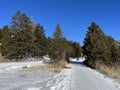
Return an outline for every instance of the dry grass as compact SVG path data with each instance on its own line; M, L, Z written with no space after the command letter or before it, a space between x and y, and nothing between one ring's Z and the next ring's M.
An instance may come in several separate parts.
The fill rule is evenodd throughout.
M60 60L60 61L52 64L52 68L53 67L55 72L58 73L64 68L66 67L67 63L65 60Z
M50 70L52 68L51 64L47 64L49 65L40 65L29 67L25 66L25 68L24 66L22 70L25 72L34 72L41 71Z
M54 68L62 68L66 67L67 63L65 60L60 60L60 61L53 63L52 64Z
M1 53L0 54L0 62L3 62L4 59Z
M57 73L59 73L62 69L66 67L67 63L66 61L62 60L60 61L55 63L44 65L40 65L29 67L26 66L25 68L24 66L22 70L26 72L33 72L42 71L49 70L53 70Z
M119 65L111 66L107 66L103 64L99 63L96 63L96 69L97 69L101 72L107 75L112 78L119 79L120 81L120 66Z

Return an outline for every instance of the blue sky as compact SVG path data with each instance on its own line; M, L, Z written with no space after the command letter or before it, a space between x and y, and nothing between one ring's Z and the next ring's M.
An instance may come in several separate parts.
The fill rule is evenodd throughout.
M120 40L120 0L0 0L0 27L1 29L4 25L8 25L10 24L11 16L18 10L20 10L25 13L35 21L35 23L39 23L43 25L45 29L47 37L48 36L52 36L52 34L55 29L57 23L59 23L63 32L64 32L64 36L69 40L71 40L79 42L81 44L83 44L83 40L84 40L87 29L91 22L93 22L93 21L97 23L107 35L109 35L113 36L116 40Z

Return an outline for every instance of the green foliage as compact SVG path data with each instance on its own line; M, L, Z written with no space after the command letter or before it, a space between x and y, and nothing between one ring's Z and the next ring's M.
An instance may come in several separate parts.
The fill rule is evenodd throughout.
M81 57L82 53L82 50L79 44L80 43L74 42L73 43L74 54L73 57Z
M13 35L9 40L9 42L4 46L6 47L8 47L4 49L5 53L4 52L5 56L6 56L10 58L21 57L23 57L28 54L32 55L33 47L34 43L33 45L34 41L33 39L35 38L31 35L32 32L28 30L24 31L26 30L22 30L18 32L17 31L16 35Z
M22 13L22 12L18 10L12 17L11 24L10 28L13 34L16 34L18 31L23 30L29 30L34 31L35 24L34 23L32 19L28 17L25 13Z
M116 59L118 55L117 54L118 50L117 52L116 41L110 36L106 36L104 33L97 24L93 22L89 28L88 29L88 33L87 31L86 37L84 41L84 45L83 47L84 51L84 55L88 56L86 57L87 61L86 59L85 63L94 68L95 68L95 63L98 62L103 62L104 64L111 65Z
M11 24L10 22L10 27L6 26L3 27L0 31L0 44L1 42L0 48L0 52L6 57L12 59L12 58L17 59L15 58L20 59L31 56L34 57L39 57L45 55L49 55L51 59L55 60L55 61L68 59L70 57L80 57L82 52L79 43L75 42L68 41L63 35L63 33L61 29L59 24L57 24L56 28L53 34L53 36L51 39L50 37L46 38L45 33L45 31L42 25L38 24L35 24L34 21L25 14L18 10L12 17Z
M44 26L42 26L39 24L37 24L34 32L35 39L34 44L35 42L35 49L34 54L37 56L45 55L47 51L45 50L47 50L46 46L47 48L46 44L46 40L45 31L43 27Z
M16 15L13 15L10 29L11 29L12 36L7 44L8 45L4 45L7 47L5 50L6 53L3 53L8 57L14 58L15 56L18 57L22 57L26 55L32 55L32 53L34 46L33 28L32 25L33 24L31 19L25 14L24 14L19 11L18 11L14 14Z
M66 51L66 40L63 36L62 30L60 28L59 23L56 27L56 28L53 34L53 41L52 42L53 46L52 44L53 50L53 51L51 55L54 60L58 60L65 59Z
M64 38L63 33L59 25L59 23L56 27L56 28L53 34L53 40L52 38L48 38L48 42L49 46L48 45L49 49L48 47L49 54L48 54L52 59L57 61L58 60L62 60L60 59L66 60L70 57L80 57L82 52L81 49L80 45L78 43L74 42L74 43L65 39L65 36Z
M63 38L63 33L61 29L59 24L57 24L56 28L53 34L53 38L56 40L60 40L59 39Z
M0 44L1 49L0 49L3 54L4 54L4 50L6 47L5 46L9 40L11 36L11 34L10 30L8 26L4 26L2 30L0 30L1 35L0 36L0 40L1 46Z

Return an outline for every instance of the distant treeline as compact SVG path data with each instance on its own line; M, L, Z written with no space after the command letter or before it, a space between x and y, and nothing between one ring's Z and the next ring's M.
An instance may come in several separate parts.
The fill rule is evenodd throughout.
M86 64L91 67L94 68L96 67L96 63L101 62L99 63L103 63L106 65L120 64L120 43L113 39L112 36L109 36L104 33L98 25L94 22L92 22L90 26L88 28L85 39L84 40L84 44L82 48L79 43L67 40L64 36L59 24L58 23L53 34L51 37L46 37L44 27L40 24L39 23L37 24L29 17L24 13L18 10L12 17L10 25L2 27L0 31L0 51L5 58L14 59L20 59L18 60L28 57L38 57L38 58L45 55L49 55L50 58L54 60L59 60L63 59L66 60L70 57L81 57L83 52L83 54L86 58L85 64Z
M0 29L0 51L5 58L12 59L16 59L20 60L27 57L38 57L38 58L45 55L49 55L50 58L54 60L59 60L63 59L65 60L69 58L70 57L79 57L82 55L82 51L81 47L79 43L67 40L64 36L59 24L57 24L57 25L54 32L53 31L53 36L49 37L46 37L44 27L40 24L39 23L37 24L29 17L24 13L18 10L12 17L11 22L10 20L10 25L7 25Z

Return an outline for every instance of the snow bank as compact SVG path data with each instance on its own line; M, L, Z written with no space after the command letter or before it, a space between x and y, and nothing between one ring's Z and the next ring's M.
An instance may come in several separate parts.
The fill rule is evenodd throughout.
M70 86L71 76L71 69L64 69L62 72L57 75L56 75L54 79L55 79L54 84L51 88L50 86L50 90L70 90Z
M77 61L77 58L70 58L70 61L79 62L84 62L85 60L85 58L79 58Z
M97 71L96 70L96 75L102 76L100 77L102 78L108 83L112 86L117 88L120 89L120 83L116 80L109 77Z
M49 56L43 56L44 59L49 60L50 60Z
M95 75L100 77L101 79L106 81L110 86L117 88L120 90L120 82L116 81L118 80L113 79L102 73L97 70L96 70L89 68L87 69L92 70L90 71L94 72Z

